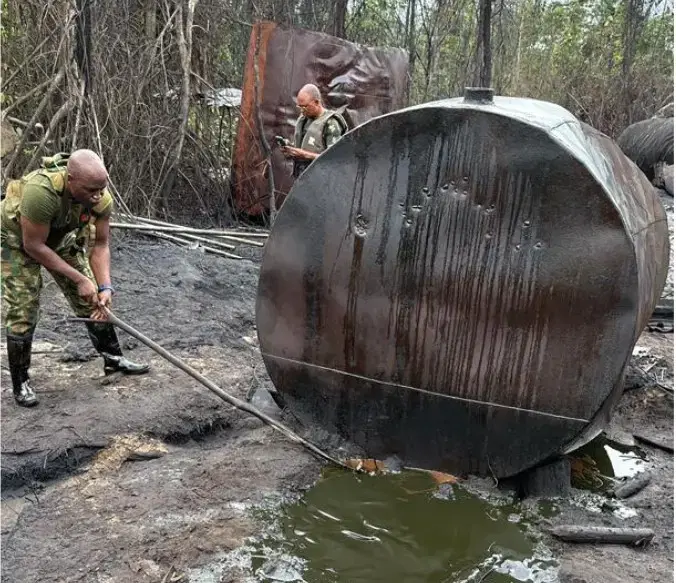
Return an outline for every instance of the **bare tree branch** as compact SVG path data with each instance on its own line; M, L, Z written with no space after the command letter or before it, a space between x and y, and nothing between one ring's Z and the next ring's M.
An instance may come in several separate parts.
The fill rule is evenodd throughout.
M33 115L28 123L28 127L33 127L40 118L44 110L52 95L62 82L65 77L66 71L64 66L53 79ZM25 131L11 158L5 167L4 174L5 179L11 177L13 168L24 148L30 134L30 131Z

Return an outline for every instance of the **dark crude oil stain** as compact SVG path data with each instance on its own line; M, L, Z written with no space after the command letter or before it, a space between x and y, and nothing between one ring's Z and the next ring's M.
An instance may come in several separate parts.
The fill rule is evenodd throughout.
M360 475L332 469L297 503L282 510L277 532L259 543L258 552L254 553L252 567L260 580L303 581L310 583L427 583L468 583L481 580L485 583L524 581L539 583L556 580L556 565L547 552L528 532L528 526L513 504L496 505L477 498L457 485L437 485L426 473L410 471L395 474L374 476Z

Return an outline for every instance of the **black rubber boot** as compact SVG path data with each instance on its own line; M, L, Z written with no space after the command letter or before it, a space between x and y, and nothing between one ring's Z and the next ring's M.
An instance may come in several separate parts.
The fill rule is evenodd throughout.
M29 383L29 377L28 372L31 360L32 334L22 336L18 336L7 334L7 347L8 361L12 382L14 398L17 404L24 407L31 407L37 405L39 401Z
M87 322L86 325L88 329L89 335L95 348L104 358L104 373L107 375L117 372L132 375L138 375L147 373L150 368L148 364L141 364L135 363L127 359L123 356L115 330L112 324Z

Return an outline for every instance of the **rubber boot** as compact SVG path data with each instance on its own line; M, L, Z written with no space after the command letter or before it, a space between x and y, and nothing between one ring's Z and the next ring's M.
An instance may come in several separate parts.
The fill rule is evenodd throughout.
M7 334L7 347L8 361L12 382L14 398L17 404L24 407L32 407L38 404L38 400L32 388L29 383L29 376L28 372L31 360L32 334L18 336Z
M95 348L104 357L104 374L107 375L117 372L130 375L138 375L147 373L150 368L148 364L141 364L135 363L125 358L122 353L113 324L86 322L90 338Z

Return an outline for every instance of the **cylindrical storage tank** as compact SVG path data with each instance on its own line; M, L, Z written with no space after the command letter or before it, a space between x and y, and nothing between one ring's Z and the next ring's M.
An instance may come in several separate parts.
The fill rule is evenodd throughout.
M469 91L467 96L408 108L375 119L353 130L327 151L299 178L279 213L266 246L258 290L257 321L261 350L270 376L289 407L299 418L350 438L376 459L398 454L409 466L508 477L593 438L602 428L622 391L624 368L664 286L668 263L668 233L665 213L649 182L609 138L575 119L568 111L554 104L527 99L492 97Z

